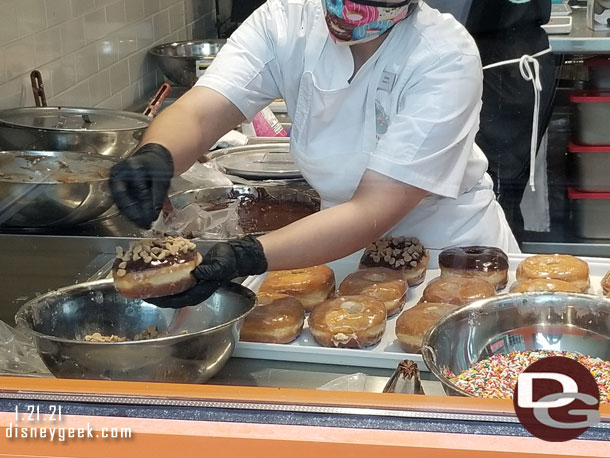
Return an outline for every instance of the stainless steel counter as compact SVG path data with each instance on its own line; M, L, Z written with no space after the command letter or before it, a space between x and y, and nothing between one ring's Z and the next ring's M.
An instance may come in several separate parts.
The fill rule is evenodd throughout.
M554 53L573 54L599 54L610 53L610 31L595 32L587 27L586 22L586 7L574 7L572 14L573 25L571 34L564 34L549 35L549 39Z

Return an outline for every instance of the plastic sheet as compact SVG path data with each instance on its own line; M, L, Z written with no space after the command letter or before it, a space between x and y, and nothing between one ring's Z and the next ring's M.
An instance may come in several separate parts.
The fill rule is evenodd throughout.
M26 336L17 330L0 321L0 374L5 375L25 375L48 376L51 374L39 356L33 342Z
M318 388L320 390L343 391L358 392L365 392L366 380L367 376L363 373L353 373L355 374L344 375L332 380Z
M181 175L182 178L199 187L230 186L232 185L232 181L228 178L216 167L214 163L205 163L195 162L192 167Z
M153 224L151 230L151 236L156 236L160 234L190 238L223 239L238 237L245 234L239 225L238 207L239 203L237 200L229 204L226 208L211 211L207 211L202 208L200 204L194 203L188 205L181 209L177 209L167 216L162 213L159 217Z

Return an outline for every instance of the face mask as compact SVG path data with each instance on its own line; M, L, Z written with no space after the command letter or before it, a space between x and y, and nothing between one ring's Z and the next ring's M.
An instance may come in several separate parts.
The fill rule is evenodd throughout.
M349 45L369 41L378 37L409 15L412 6L418 4L413 0L408 0L397 3L389 3L364 0L321 0L324 9L325 17L332 39L336 42Z

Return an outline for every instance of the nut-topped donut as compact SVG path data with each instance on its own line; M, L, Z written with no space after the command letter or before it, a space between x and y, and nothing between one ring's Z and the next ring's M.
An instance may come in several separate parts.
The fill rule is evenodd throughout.
M360 268L382 267L391 269L400 272L410 287L416 286L422 283L424 279L429 258L429 253L418 239L414 237L385 237L376 241L367 247L360 261Z
M112 270L112 274L117 291L125 297L142 299L167 296L180 293L194 286L197 280L190 274L203 259L198 252L194 243L179 237L167 237L159 239L132 242L126 252L122 247L117 247L117 254Z
M335 278L333 270L329 267L325 265L314 266L314 267L299 269L269 272L269 273L259 288L259 292L276 293L286 294L299 300L307 312L311 311L313 307L327 299L334 296L335 290Z
M587 292L590 286L589 271L588 263L574 256L558 254L542 254L529 257L523 260L519 265L516 272L517 281L520 283L526 280L539 278L546 279L556 279L569 282L576 286L582 292Z
M323 302L315 307L311 313L308 320L310 331L317 343L323 346L332 347L362 348L374 345L380 341L385 330L387 313L384 304L375 298L368 296L343 296Z
M495 247L481 246L468 246L445 249L439 255L439 265L442 277L477 277L485 279L494 285L497 291L506 287L508 279L508 271L509 267L507 255L500 249Z
M491 297L496 295L496 291L493 285L486 280L476 277L438 277L429 283L424 290L421 302L438 303L444 303L458 305L462 306L483 298Z
M365 295L373 297L383 302L386 307L388 316L391 316L399 312L403 307L407 297L407 284L402 275L395 271L385 268L379 267L359 270L347 276L339 286L338 291L338 296Z

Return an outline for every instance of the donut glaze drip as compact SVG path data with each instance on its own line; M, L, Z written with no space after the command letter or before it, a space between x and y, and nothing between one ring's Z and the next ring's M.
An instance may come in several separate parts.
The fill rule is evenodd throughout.
M508 269L508 257L503 251L495 247L473 246L459 247L447 249L442 251L439 256L439 265L446 268L472 270L483 272L490 272L504 270Z

